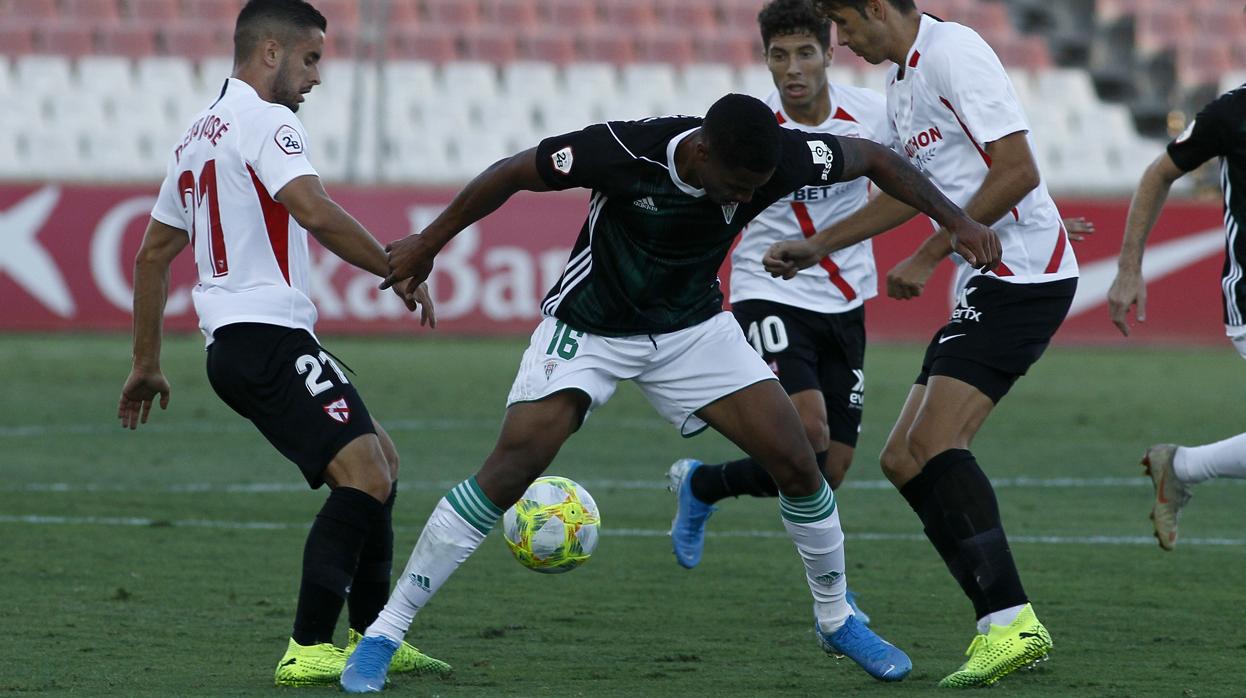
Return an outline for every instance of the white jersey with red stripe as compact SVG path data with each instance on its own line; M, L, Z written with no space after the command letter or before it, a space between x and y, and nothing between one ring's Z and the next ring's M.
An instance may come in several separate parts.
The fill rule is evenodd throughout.
M893 146L915 166L924 171L949 199L963 208L977 192L986 178L990 162L985 145L1014 133L1025 132L1028 140L1029 126L1012 83L994 51L973 29L923 14L915 41L902 68L893 65L888 75L887 110L891 121ZM991 226L1002 242L1003 263L990 274L1015 283L1040 283L1078 276L1078 267L1059 213L1043 181L1009 212ZM959 255L953 255L958 265L958 289L979 272L969 267Z
M310 273L307 233L274 198L294 178L317 174L306 157L307 139L301 122L288 107L264 101L248 83L230 77L216 102L197 116L171 154L165 178L152 213L153 219L189 232L199 279L191 295L208 345L217 327L240 322L264 323L312 331L318 313L307 292Z
M838 251L823 259L820 265L803 270L790 280L776 279L764 270L761 261L767 249L775 242L806 238L830 226L864 206L868 202L869 182L865 177L825 186L804 187L776 202L748 224L732 254L730 301L767 300L822 313L839 313L854 309L877 294L877 275L871 244L868 240ZM800 130L884 141L890 138L883 95L873 90L832 84L828 86L831 104L830 115L822 124L811 126L797 123L784 112L778 92L773 92L766 100L783 126Z

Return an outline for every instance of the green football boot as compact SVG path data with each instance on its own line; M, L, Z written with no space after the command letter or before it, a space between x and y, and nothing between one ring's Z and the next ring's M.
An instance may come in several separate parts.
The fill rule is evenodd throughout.
M956 688L986 686L992 685L1001 678L1020 668L1034 665L1046 659L1053 645L1050 634L1038 620L1030 604L1026 604L1015 620L1008 626L991 625L988 634L976 636L966 652L968 659L959 669L941 680L938 686Z
M277 666L274 678L275 686L303 687L307 686L336 685L345 666L348 653L330 643L323 643L310 646L301 646L291 638L286 652Z
M392 658L389 669L390 673L413 673L417 675L432 675L442 677L448 676L453 672L453 668L447 663L424 654L407 642L403 642ZM344 653L348 656L352 653L362 638L361 634L352 629L348 629L348 641Z

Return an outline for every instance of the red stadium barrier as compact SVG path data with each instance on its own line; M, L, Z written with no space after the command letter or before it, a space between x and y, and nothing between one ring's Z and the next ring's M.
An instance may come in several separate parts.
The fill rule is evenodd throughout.
M0 330L129 330L132 266L155 194L155 187L29 185L0 187ZM538 319L540 298L558 276L585 214L585 193L520 195L493 216L465 231L439 257L432 280L442 332L458 334L528 334ZM1223 342L1218 280L1224 247L1220 205L1170 201L1149 245L1147 259L1160 270L1150 273L1148 322L1136 328L1134 341ZM312 296L320 310L319 329L325 332L375 333L410 332L419 328L394 295L376 291L376 279L317 249L313 249L315 288ZM1075 246L1083 271L1079 300L1059 336L1061 341L1106 342L1120 339L1108 320L1104 297L1113 275L1127 204L1125 200L1061 202L1062 213L1092 218L1100 231L1092 239ZM334 196L385 242L420 229L451 199L451 190L332 188ZM950 265L944 265L921 298L902 302L880 297L867 304L870 338L925 341L948 315ZM186 251L174 264L166 327L191 331L197 326L189 296L194 270ZM923 218L875 241L881 275L919 243L929 230Z

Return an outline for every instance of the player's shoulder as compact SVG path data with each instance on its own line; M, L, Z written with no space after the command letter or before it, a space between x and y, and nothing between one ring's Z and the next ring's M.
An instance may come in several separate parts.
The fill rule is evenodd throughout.
M884 94L874 89L840 84L836 84L832 86L833 98L833 103L842 105L847 109L854 108L858 111L876 113L880 114L885 113L886 105L886 99Z
M657 151L664 152L670 139L682 133L699 127L703 121L702 117L675 115L654 117L631 121L612 121L601 124L609 138L613 139L623 150L635 157Z
M953 72L966 66L958 63L965 58L989 56L998 59L989 44L973 28L956 22L937 20L928 23L925 28L926 35L921 52L921 59L929 65L935 65Z
M1229 121L1240 121L1246 118L1246 85L1242 85L1220 95L1205 105L1199 113L1198 118L1214 118Z

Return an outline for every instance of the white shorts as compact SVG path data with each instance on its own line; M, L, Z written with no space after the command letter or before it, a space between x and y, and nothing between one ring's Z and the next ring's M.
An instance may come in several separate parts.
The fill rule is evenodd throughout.
M1246 326L1236 326L1226 325L1226 334L1236 349L1243 358L1246 358Z
M714 401L763 380L776 380L773 372L750 345L731 313L723 312L708 320L683 330L663 334L616 337L592 335L569 328L554 318L545 318L534 332L507 400L508 407L516 403L536 401L563 390L576 389L590 396L590 412L610 400L619 381L632 380L662 417L676 425L684 436L693 436L708 426L693 414Z

